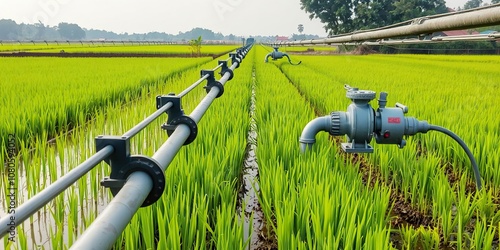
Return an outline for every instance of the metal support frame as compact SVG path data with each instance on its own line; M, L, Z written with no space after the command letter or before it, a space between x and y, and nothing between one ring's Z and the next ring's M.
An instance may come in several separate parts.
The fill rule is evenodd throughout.
M229 69L227 65L227 61L223 60L225 61L219 61L220 66L221 64L221 69L220 74L222 77L225 73L229 73L230 75L228 80L232 80L234 75L234 74L233 70Z
M208 74L209 76L207 79L207 85L203 88L205 88L208 94L212 87L215 87L219 88L219 94L217 95L217 99L218 98L223 95L224 91L224 87L220 82L216 81L214 71L212 70L202 70L201 73L202 77L203 76Z
M112 169L109 177L105 177L101 182L101 185L110 189L113 195L116 195L121 189L126 182L128 177L135 171L141 171L147 173L153 181L153 188L142 205L142 207L148 206L156 202L161 196L165 187L165 176L163 171L157 162L146 156L138 155L130 156L130 137L124 136L120 137L114 136L98 136L96 139L96 151L99 151L103 148L109 145L115 149L113 153L105 161Z

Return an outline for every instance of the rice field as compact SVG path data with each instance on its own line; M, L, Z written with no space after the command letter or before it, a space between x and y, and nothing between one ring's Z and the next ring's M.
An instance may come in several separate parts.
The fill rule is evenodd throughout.
M157 203L139 210L115 244L114 249L253 249L245 232L246 225L237 209L250 122L250 108L252 96L255 101L254 117L258 136L256 154L258 165L259 204L264 216L265 227L257 234L272 249L498 249L500 218L500 175L498 169L500 165L500 103L495 94L500 85L500 58L492 56L421 56L405 55L333 56L293 55L292 60L303 60L300 66L289 65L285 60L262 63L269 47L255 46L235 72L235 78L226 84L224 95L215 101L199 124L200 133L193 143L183 147L167 170L165 192ZM18 167L20 204L44 188L95 152L94 137L98 135L121 135L155 111L155 95L180 92L199 78L199 70L213 68L217 62L211 58L189 59L108 59L30 58L4 63L12 69L0 74L0 84L10 83L11 97L4 102L19 114L17 126L28 124L42 132L26 132L26 138L19 137ZM398 102L409 106L408 116L450 129L463 139L476 157L483 180L483 189L477 192L470 162L458 144L444 135L434 131L407 138L407 146L400 150L395 145L378 145L373 141L374 154L344 154L339 144L346 139L320 133L311 151L301 154L298 140L305 125L315 117L327 115L332 111L345 111L350 102L345 96L344 84L378 92L388 91L388 108ZM18 228L18 242L13 244L4 239L1 245L6 249L64 249L70 247L113 197L98 182L110 172L109 166L103 163ZM159 119L131 140L132 154L152 155L168 137L159 127L165 120ZM188 115L205 95L204 88L198 88L183 98L184 110ZM2 119L3 135L11 131L13 125ZM27 95L33 95L35 99L17 101ZM7 191L2 191L0 200L6 200ZM76 119L62 118L70 113ZM4 170L2 183L8 183ZM3 151L1 161L8 159ZM7 110L0 117L11 115ZM65 132L74 127L70 136ZM46 140L55 137L50 145Z
M0 52L34 52L57 53L63 51L66 53L125 53L148 54L165 54L188 55L192 54L192 50L190 46L186 44L178 45L155 45L157 44L147 45L140 44L134 45L117 43L116 45L111 43L105 44L96 42L95 44L90 43L74 44L67 44L63 43L57 44L6 44L0 45ZM206 56L216 54L228 53L239 47L236 45L202 45L201 50L202 56Z
M286 46L280 47L280 51L289 52L332 52L336 51L336 46L325 46L317 45L315 46Z

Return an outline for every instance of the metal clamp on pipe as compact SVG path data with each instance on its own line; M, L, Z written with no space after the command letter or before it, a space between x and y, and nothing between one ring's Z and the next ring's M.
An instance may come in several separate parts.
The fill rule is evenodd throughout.
M113 196L117 195L126 182L128 178L133 172L140 171L144 172L151 177L153 184L153 188L141 206L145 207L155 203L161 196L165 188L165 176L160 164L150 157L139 155L130 156L130 137L124 136L101 136L96 137L96 150L97 152L109 145L113 146L114 150L113 154L108 157L105 161L111 168L111 173L109 177L105 177L101 182L102 186L109 188Z
M286 57L291 65L297 65L301 64L301 61L298 61L300 62L296 64L292 63L291 59L290 59L289 55L283 52L278 51L279 48L278 47L274 47L274 51L266 55L265 62L267 63L270 56L273 59L271 60L276 60L280 59L284 57Z
M241 65L241 60L238 55L237 53L233 52L229 53L229 54L231 58L231 63L234 64L236 63L236 68L239 68L240 63Z
M203 87L205 88L207 93L209 93L213 86L219 88L219 92L216 98L218 98L223 95L224 91L224 86L218 81L216 81L214 71L212 70L201 70L201 75L202 77L208 74L209 76L207 79L207 85Z
M167 112L168 116L167 122L162 125L161 128L166 131L169 136L174 132L178 124L184 124L188 126L190 130L190 134L184 143L185 146L191 143L196 139L198 132L198 127L195 121L190 117L185 115L181 105L181 98L176 96L172 93L168 94L170 95L157 96L157 107L165 104L171 102L174 104Z
M219 73L222 77L227 72L229 73L229 77L228 81L230 81L232 80L234 76L234 72L228 67L227 66L227 61L225 60L221 60L223 61L219 61L219 65L223 65L221 67L220 73Z

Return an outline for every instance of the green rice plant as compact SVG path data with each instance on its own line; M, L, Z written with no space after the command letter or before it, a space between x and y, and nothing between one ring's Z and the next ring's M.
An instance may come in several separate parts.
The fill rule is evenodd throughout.
M471 238L471 244L472 242L470 249L484 249L486 250L493 249L493 243L497 229L490 224L483 220L480 220L476 222L475 230Z
M409 250L412 249L416 249L418 244L419 236L419 231L410 226L405 225L400 229L403 242L404 242L404 248Z
M420 237L419 243L420 243L423 249L439 249L440 247L440 237L439 233L438 228L431 229L427 229L423 227L419 227L417 230Z

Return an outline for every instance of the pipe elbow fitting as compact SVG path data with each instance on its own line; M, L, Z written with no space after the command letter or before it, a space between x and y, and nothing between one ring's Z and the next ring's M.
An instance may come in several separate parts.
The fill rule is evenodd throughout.
M265 63L269 62L268 61L268 58L272 56L272 53L270 53L266 55L265 59Z
M301 144L301 149L303 153L307 147L311 148L312 146L316 141L315 137L317 133L321 131L330 132L332 127L332 121L331 116L322 116L324 117L319 117L314 119L311 121L305 126L299 139L299 141Z

